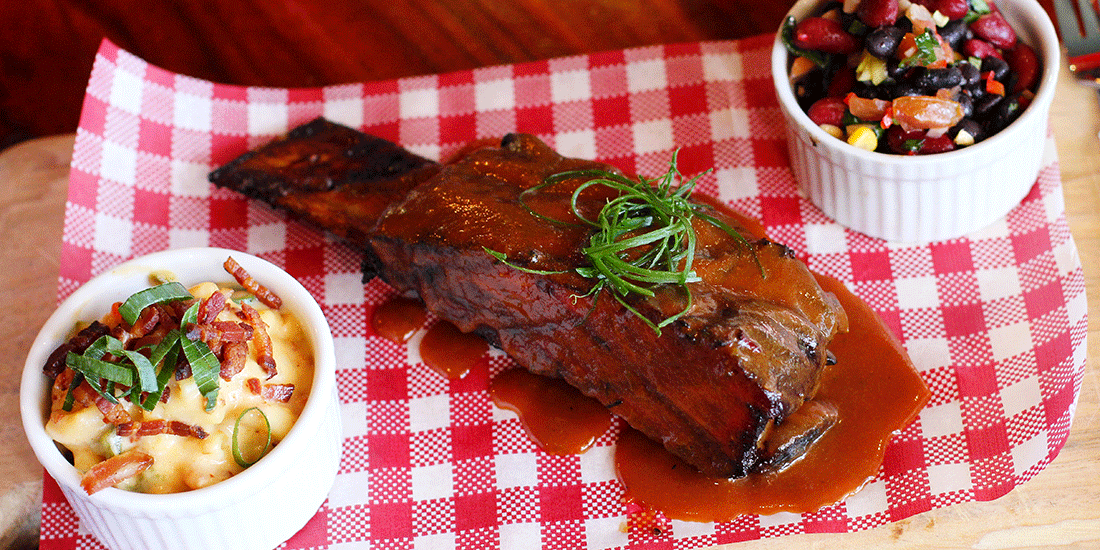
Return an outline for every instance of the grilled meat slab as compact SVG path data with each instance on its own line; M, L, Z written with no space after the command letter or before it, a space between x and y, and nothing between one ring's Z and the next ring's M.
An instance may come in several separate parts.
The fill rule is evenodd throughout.
M756 236L738 240L701 219L693 223L698 237L694 268L703 281L689 284L693 299L689 312L659 333L606 293L588 294L594 283L571 270L586 263L581 250L591 236L589 227L556 222L577 221L568 200L582 180L569 180L520 196L552 174L579 169L618 170L604 164L562 157L534 136L514 133L495 143L473 144L444 165L428 161L385 141L319 118L211 173L210 181L293 213L335 233L364 252L364 269L409 296L418 296L430 311L467 332L477 332L535 374L560 377L600 402L637 429L709 476L736 477L795 458L836 420L833 409L810 402L828 358L827 345L836 332L846 330L847 320L835 297L820 288L805 265L785 247ZM655 296L627 298L631 307L655 323L685 308L687 296L678 286L655 286ZM605 191L582 192L576 208L591 220L610 197ZM711 214L750 236L744 220L714 204ZM486 249L506 254L508 265L492 257Z

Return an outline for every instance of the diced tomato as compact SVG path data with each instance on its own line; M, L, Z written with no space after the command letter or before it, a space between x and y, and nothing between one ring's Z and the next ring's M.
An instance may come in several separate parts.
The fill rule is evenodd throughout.
M862 120L869 121L880 121L883 117L890 106L892 102L881 99L870 99L858 97L854 94L849 94L846 99L847 106L852 115Z
M929 96L905 96L896 98L893 102L893 120L907 130L940 128L951 127L960 121L964 115L962 107L957 101Z

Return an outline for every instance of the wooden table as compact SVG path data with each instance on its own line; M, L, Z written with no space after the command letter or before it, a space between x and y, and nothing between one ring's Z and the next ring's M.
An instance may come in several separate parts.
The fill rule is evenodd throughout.
M730 545L727 549L834 548L1100 548L1100 346L1100 203L1100 101L1095 92L1076 85L1063 66L1051 117L1061 163L1069 223L1084 266L1089 306L1088 363L1074 423L1067 443L1056 461L1032 480L995 501L966 503L932 511L872 530L850 534L801 535ZM18 380L29 344L55 305L61 234L73 135L62 135L30 141L0 152L0 257L0 308L8 317L0 326L0 419L0 515L0 548L27 548L36 545L42 471L26 443L18 418Z

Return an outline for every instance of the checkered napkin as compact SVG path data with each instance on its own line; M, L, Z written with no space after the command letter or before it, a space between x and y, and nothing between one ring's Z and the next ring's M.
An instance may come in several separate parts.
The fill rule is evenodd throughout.
M65 219L59 295L65 297L90 277L134 256L169 248L204 245L244 250L284 267L318 298L335 334L345 439L340 473L325 505L286 548L483 548L684 549L803 532L844 532L866 529L958 502L995 499L1034 476L1054 458L1067 439L1085 363L1086 301L1080 262L1067 227L1055 148L1048 138L1046 163L1030 195L1001 221L965 238L919 246L890 244L843 229L798 195L788 164L782 121L767 70L771 36L738 41L649 47L382 82L293 90L226 86L166 72L104 41L93 66L76 143ZM894 437L878 475L848 500L813 513L747 516L719 524L670 521L626 503L611 464L617 426L583 456L548 456L527 440L514 414L495 409L486 393L489 377L512 364L507 357L490 352L485 373L450 383L420 364L415 346L396 345L371 334L371 310L394 292L379 281L361 285L358 256L332 237L207 182L207 171L319 114L388 139L430 158L442 158L472 140L518 131L535 133L565 155L598 159L635 173L662 174L675 148L685 174L714 168L698 188L763 221L773 239L790 244L815 270L838 277L875 308L904 343L932 391L931 401L915 422ZM52 480L46 480L42 513L42 549L99 547L71 512Z

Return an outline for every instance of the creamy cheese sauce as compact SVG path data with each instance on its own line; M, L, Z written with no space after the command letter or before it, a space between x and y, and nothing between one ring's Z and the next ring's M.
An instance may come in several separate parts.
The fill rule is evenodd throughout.
M228 381L221 379L216 405L209 413L205 409L205 400L192 377L168 382L170 397L148 412L124 399L119 400L134 421L175 420L202 428L208 435L204 439L170 434L150 435L138 438L117 435L116 426L106 422L102 413L94 406L80 408L76 404L71 412L63 411L57 399L45 428L52 438L71 452L74 466L82 473L110 457L135 449L153 457L153 463L143 472L120 483L118 488L145 493L170 493L202 488L229 478L245 469L234 458L232 446L235 425L239 417L238 440L241 455L249 462L264 452L267 430L262 415L242 413L254 407L262 411L270 426L271 446L275 445L285 437L300 414L310 393L314 370L313 352L300 321L289 312L267 308L258 302L249 304L257 309L270 338L278 373L269 380L257 361L257 347L251 342L245 368ZM293 384L294 390L289 402L270 401L248 389L248 379L256 378L263 384ZM213 283L202 283L191 288L191 293L201 301L216 291L231 295L233 288ZM237 322L239 306L230 299L217 320Z

